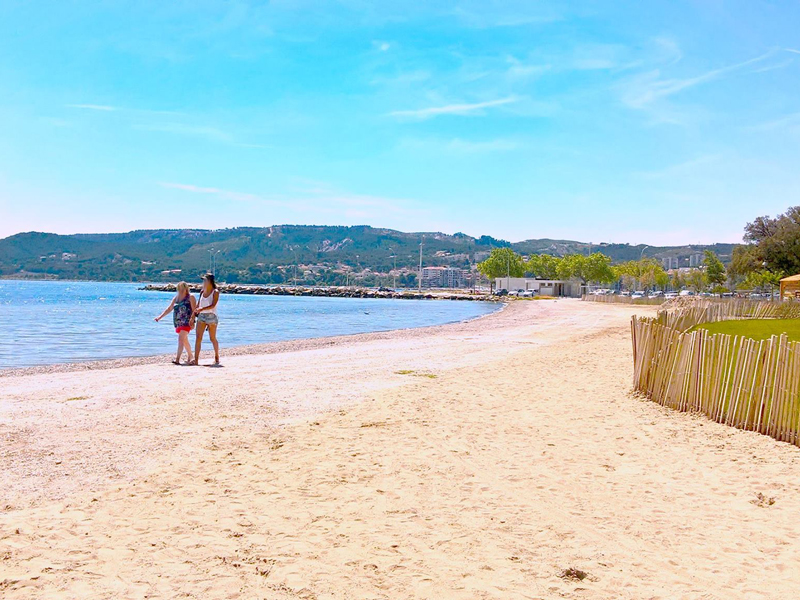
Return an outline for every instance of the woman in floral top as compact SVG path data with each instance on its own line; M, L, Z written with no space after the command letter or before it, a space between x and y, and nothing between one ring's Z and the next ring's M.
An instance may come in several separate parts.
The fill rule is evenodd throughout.
M191 346L188 339L188 335L194 325L194 312L196 308L196 300L189 292L189 286L184 282L177 284L177 293L168 307L155 321L158 322L171 311L173 312L173 322L178 338L177 354L173 364L180 365L180 359L184 348L187 354L187 364L193 364L194 360L192 354Z

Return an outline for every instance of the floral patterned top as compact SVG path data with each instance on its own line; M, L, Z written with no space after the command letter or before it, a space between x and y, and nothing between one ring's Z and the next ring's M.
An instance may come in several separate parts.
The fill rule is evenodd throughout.
M176 300L173 309L173 322L175 327L189 327L192 311L190 299L190 295L186 294L183 299Z

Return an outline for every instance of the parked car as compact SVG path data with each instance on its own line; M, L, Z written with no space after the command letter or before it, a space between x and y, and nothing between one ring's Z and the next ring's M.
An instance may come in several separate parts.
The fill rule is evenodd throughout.
M680 297L690 297L695 296L695 292L691 290L681 290L679 294Z
M640 299L645 298L645 296L644 292L636 291L638 292L634 292L631 296L632 299Z
M678 297L679 295L678 293L674 292L669 292L665 294L665 298L668 299L673 299Z
M664 292L659 290L655 290L657 291L653 291L647 296L650 298L660 298L665 296Z
M494 293L494 295L499 296L507 296L508 294L508 290L504 289L499 289L501 290L496 290Z

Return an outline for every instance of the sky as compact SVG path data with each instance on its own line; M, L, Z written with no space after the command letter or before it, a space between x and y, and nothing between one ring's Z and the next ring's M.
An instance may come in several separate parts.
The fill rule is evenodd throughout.
M158 228L218 228L280 224L369 225L405 230L488 235L513 241L536 238L660 245L741 241L743 226L757 216L779 214L800 201L800 5L793 1L712 0L632 1L452 1L277 0L272 2L0 0L0 237L31 230L61 233L123 231Z

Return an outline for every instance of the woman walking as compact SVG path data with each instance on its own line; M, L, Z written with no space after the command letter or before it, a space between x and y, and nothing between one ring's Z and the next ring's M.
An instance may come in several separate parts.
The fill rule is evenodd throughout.
M219 298L219 293L213 274L207 273L203 278L203 284L195 310L195 314L197 318L197 322L194 364L198 364L201 348L203 333L208 328L209 337L214 348L215 356L214 366L220 365L219 352L219 346L216 335L218 323L218 317L216 313L216 308Z
M188 283L182 282L177 285L177 293L167 308L160 316L154 319L158 322L171 311L173 312L173 324L178 335L178 344L176 357L172 364L180 365L180 359L184 348L187 354L187 364L196 364L192 355L192 350L188 338L194 322L194 313L196 306L195 298L189 293Z

